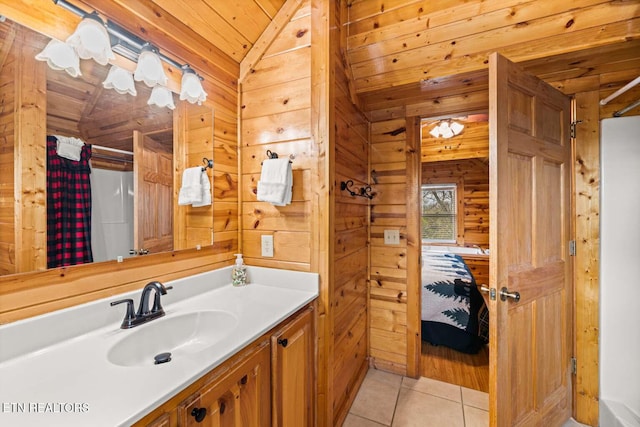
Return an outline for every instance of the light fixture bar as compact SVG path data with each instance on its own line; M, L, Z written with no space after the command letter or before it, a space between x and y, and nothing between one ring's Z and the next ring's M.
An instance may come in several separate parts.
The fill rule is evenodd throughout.
M119 25L109 20L107 20L106 28L108 33L128 44L130 46L138 50L137 54L139 55L141 49L147 42L134 35ZM53 0L53 3L83 18L90 14L82 9L64 0ZM159 58L170 65L179 69L183 69L183 65L159 52L158 54ZM130 59L128 56L124 55Z

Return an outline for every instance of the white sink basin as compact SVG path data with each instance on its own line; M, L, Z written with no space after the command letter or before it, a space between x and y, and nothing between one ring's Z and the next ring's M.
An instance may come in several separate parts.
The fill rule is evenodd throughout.
M107 357L110 362L116 365L128 367L141 366L152 366L156 363L154 357L159 354L169 352L171 353L171 360L177 360L183 355L195 353L207 349L231 334L238 324L238 320L234 314L224 311L207 310L174 315L153 320L148 323L124 332L126 336L114 344L107 353Z

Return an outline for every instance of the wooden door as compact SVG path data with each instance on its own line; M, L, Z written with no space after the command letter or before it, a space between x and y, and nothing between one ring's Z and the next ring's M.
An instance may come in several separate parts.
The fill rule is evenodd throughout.
M172 148L157 142L148 136L134 130L134 248L141 253L154 253L173 250L172 193L173 183Z
M313 309L309 308L282 329L274 334L271 339L272 349L272 392L273 396L272 427L310 427L314 425L313 420L314 400L312 395L314 354L312 327Z
M490 58L490 245L491 249L490 282L496 297L490 301L490 426L560 426L570 416L571 406L572 308L572 277L569 251L570 229L570 173L571 165L570 128L570 99L537 78L525 74L505 58L494 53ZM502 288L520 295L519 301L508 297L503 301L500 295Z

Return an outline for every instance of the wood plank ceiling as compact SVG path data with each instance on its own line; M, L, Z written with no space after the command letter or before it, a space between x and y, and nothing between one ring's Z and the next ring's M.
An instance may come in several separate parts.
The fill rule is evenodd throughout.
M478 94L486 89L487 57L492 52L497 51L568 94L598 89L603 98L640 75L640 0L573 0L569 2L553 0L345 0L347 33L345 57L352 75L354 92L364 112L402 107L402 114L420 113L419 105L423 100L456 96L469 101L471 111L479 103ZM165 0L146 0L136 3L148 6L125 5L124 0L114 0L129 9L137 9L138 15L150 20L153 14L144 10L150 5L158 16L170 15L172 22L179 22L218 48L235 63L240 63L287 0L240 0L225 2L214 0L185 1ZM639 86L610 106L609 113L640 96ZM446 102L443 98L441 113L447 114Z
M346 58L351 67L355 90L365 111L384 109L415 103L421 99L466 94L483 90L486 80L487 59L491 52L497 51L568 94L599 89L602 99L640 74L640 2L636 0L619 1L585 0L560 1L554 0L475 0L463 1L441 0L352 0L348 8L348 33ZM624 97L633 100L640 98L640 86Z

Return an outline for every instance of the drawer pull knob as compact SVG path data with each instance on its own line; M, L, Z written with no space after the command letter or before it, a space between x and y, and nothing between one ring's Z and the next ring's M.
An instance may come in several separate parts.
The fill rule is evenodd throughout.
M278 339L277 342L280 346L281 345L286 348L288 344L288 339L284 338L285 339Z
M206 416L207 411L206 408L195 408L191 411L191 415L195 418L195 421L199 423L203 421Z

